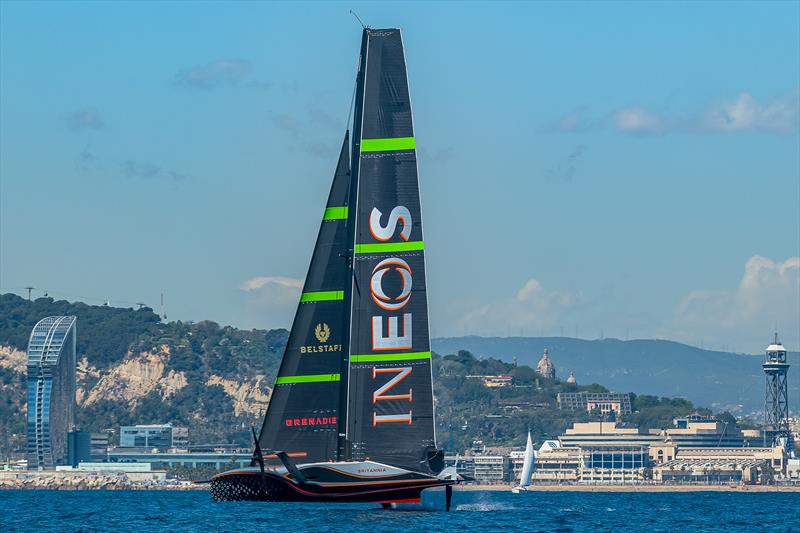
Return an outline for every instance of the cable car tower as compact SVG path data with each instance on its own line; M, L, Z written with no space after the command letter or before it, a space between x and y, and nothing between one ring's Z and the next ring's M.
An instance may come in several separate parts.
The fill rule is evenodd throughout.
M770 434L774 440L784 437L788 445L791 438L788 422L788 397L787 374L789 366L787 362L787 352L784 346L780 343L776 331L774 341L766 348L766 359L762 366L766 377L765 400L765 438Z

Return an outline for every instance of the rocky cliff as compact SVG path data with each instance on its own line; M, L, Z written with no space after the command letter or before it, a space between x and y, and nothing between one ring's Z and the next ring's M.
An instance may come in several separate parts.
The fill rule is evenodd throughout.
M5 454L24 451L26 395L26 347L30 330L39 319L49 315L69 314L78 316L77 359L77 426L82 429L96 431L124 424L170 423L189 427L191 442L198 443L233 441L248 442L247 428L252 423L258 423L267 406L274 377L287 334L284 330L260 330L244 331L210 322L188 323L163 323L149 309L137 310L83 305L44 298L31 302L9 294L0 296L0 453Z

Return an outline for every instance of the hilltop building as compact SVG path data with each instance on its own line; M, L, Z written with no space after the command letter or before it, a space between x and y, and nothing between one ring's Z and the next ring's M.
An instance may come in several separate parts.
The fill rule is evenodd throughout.
M41 320L34 326L29 340L27 354L27 380L28 388L27 411L27 451L28 469L35 470L51 469L67 460L68 434L74 424L76 388L76 316L51 316Z
M542 356L539 361L535 370L541 377L548 379L555 379L556 375L556 370L554 365L549 357L549 351L546 347Z
M577 385L577 381L572 371L571 370L567 379L566 378L566 383L569 384Z
M485 387L492 388L509 387L513 385L513 375L470 375L464 376L468 379L480 379Z
M613 411L618 416L629 414L632 412L631 403L629 394L607 393L599 393L579 392L577 393L558 393L557 398L558 408L562 410L581 411L585 411L590 412L597 411L601 414L606 415Z

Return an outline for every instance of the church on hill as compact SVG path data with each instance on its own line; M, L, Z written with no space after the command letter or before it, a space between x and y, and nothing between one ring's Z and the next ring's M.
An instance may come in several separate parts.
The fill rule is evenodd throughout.
M544 348L544 352L537 365L536 370L537 374L544 378L551 379L555 379L556 375L555 367L549 357L549 352L548 348Z

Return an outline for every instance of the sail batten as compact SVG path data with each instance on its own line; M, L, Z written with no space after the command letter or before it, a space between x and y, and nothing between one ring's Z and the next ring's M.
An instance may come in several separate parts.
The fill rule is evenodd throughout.
M424 241L412 241L408 242L373 243L355 244L355 253L358 254L383 253L413 251L419 251L424 250Z
M416 142L414 137L400 137L398 138L364 139L362 140L361 147L361 152L384 152L389 151L412 150L416 149Z
M431 360L431 352L410 352L408 353L382 354L358 355L350 355L350 361L355 363L376 362L398 361L419 360Z

